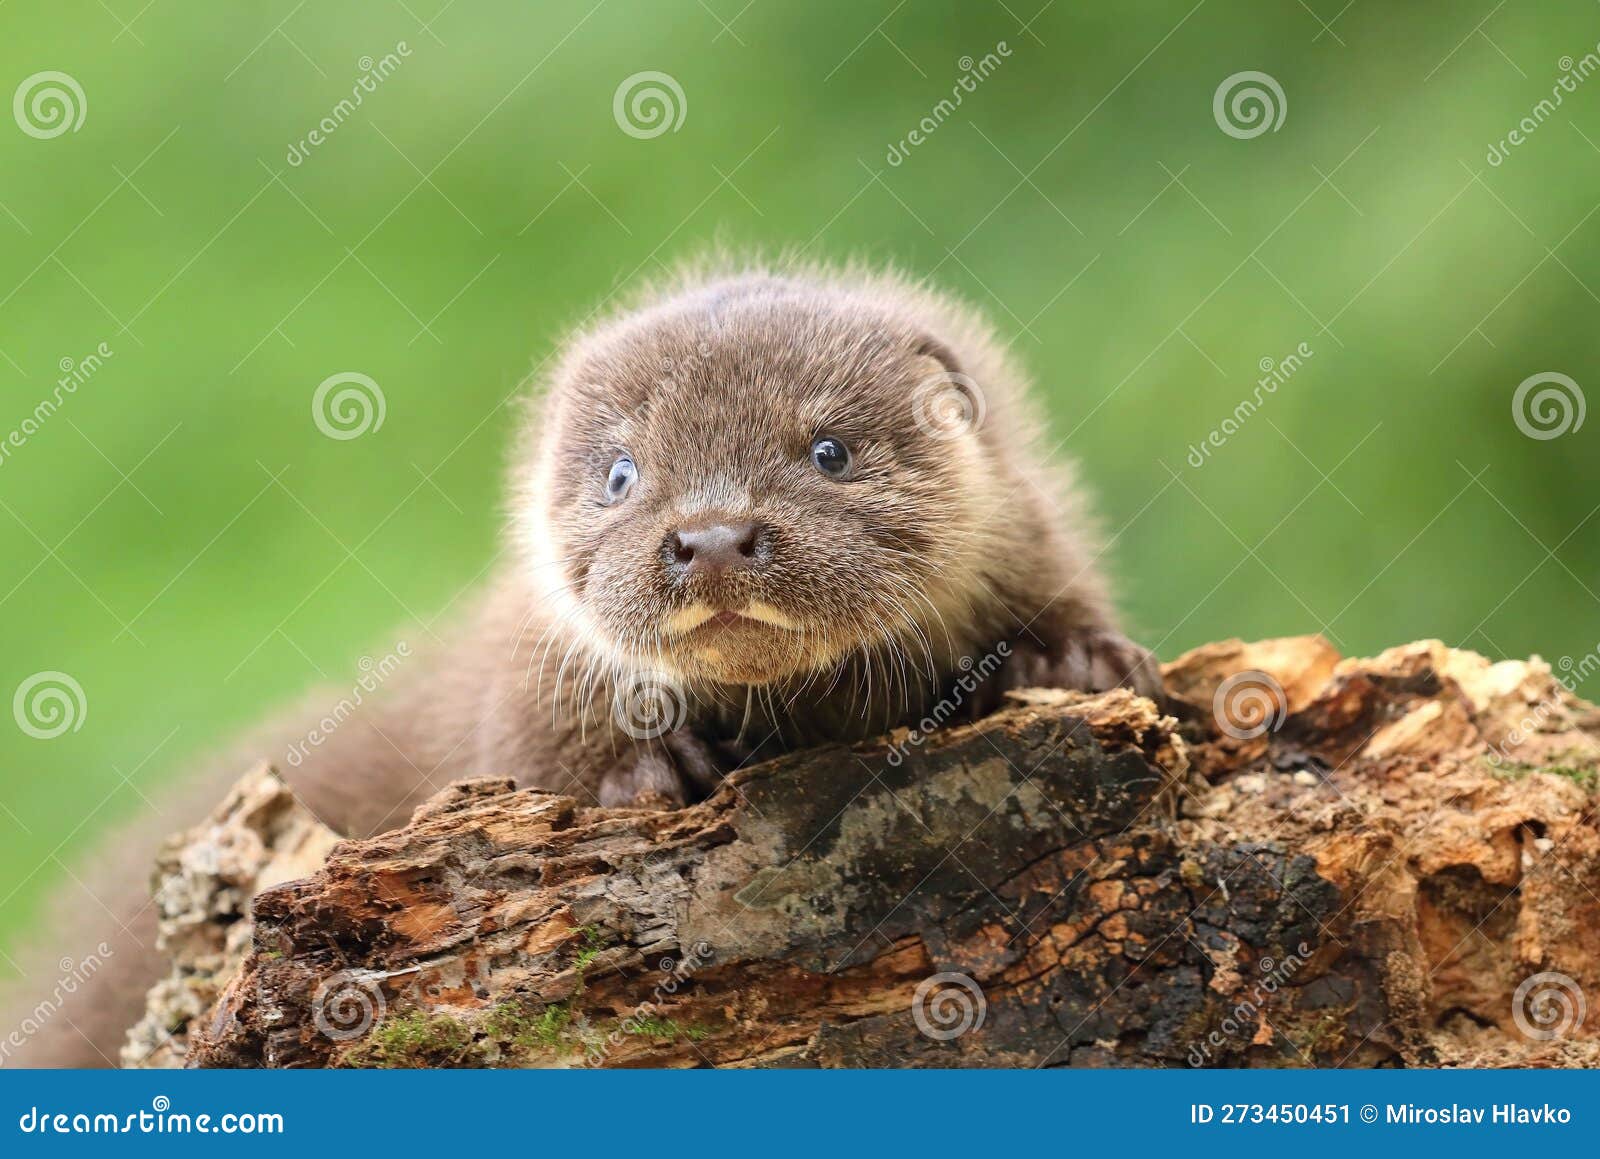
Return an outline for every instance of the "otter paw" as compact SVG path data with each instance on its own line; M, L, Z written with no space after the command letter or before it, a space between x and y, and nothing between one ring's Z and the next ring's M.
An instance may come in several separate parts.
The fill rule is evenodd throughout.
M673 763L664 753L653 750L643 750L632 761L612 769L601 781L598 792L599 804L604 807L671 809L682 807L688 800L682 777Z
M1158 700L1165 694L1159 664L1151 652L1117 632L1104 629L1091 629L1072 634L1063 642L1061 654L1050 662L1049 683L1078 690L1098 692L1126 686L1140 695Z
M663 749L649 748L640 750L632 761L610 771L601 781L598 794L599 802L604 807L674 809L704 798L722 778L724 770L716 752L705 742L687 730L678 730L660 738Z
M699 800L710 794L723 778L726 772L739 763L736 754L725 752L722 747L715 747L685 728L665 735L662 739L672 756L688 792L688 800Z

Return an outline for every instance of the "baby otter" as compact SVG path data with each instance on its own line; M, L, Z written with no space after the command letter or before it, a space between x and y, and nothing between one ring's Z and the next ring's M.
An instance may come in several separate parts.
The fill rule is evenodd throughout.
M1043 684L1095 690L1125 684L1152 696L1161 688L1154 658L1117 631L1080 491L1065 468L1045 464L1020 372L980 318L948 298L890 273L779 267L686 272L629 309L572 338L527 416L510 475L507 562L454 636L416 658L316 748L300 744L320 707L251 738L196 797L209 802L251 761L273 759L304 801L337 830L360 835L401 824L412 806L458 777L497 774L608 806L674 806L704 797L732 767L820 742L857 740L927 716L981 658L978 694L953 697L967 714L986 711L1008 687ZM125 884L117 903L130 930L67 1024L57 1019L28 1045L32 1062L97 1065L115 1053L156 972L149 899Z

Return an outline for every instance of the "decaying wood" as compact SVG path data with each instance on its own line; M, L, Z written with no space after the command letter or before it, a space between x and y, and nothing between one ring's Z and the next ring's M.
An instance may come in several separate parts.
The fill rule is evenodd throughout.
M251 897L280 883L316 872L339 838L302 807L275 772L264 765L243 777L220 804L211 821L169 842L157 860L155 900L160 946L173 963L170 972L149 992L145 1016L131 1029L122 1053L124 1066L166 1067L182 1065L187 1036L169 1033L202 1016L218 998L221 985L238 972L249 950L253 930L248 918Z
M1120 691L1096 696L1037 690L973 725L822 749L740 771L708 801L676 813L590 808L567 797L476 780L435 796L404 829L336 846L308 877L263 874L253 924L237 915L247 873L229 877L232 901L209 902L192 870L170 886L194 844L252 832L252 867L271 861L276 837L302 851L316 847L311 822L262 773L168 860L168 891L204 917L200 947L174 945L184 1003L153 994L152 1019L182 1028L158 1061L192 1066L1600 1065L1600 713L1574 697L1540 660L1494 664L1431 642L1343 661L1318 637L1206 646L1166 666L1170 714ZM276 801L273 827L240 803Z

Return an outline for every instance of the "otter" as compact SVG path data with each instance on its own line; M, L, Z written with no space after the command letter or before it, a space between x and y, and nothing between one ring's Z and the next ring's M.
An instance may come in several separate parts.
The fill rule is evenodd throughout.
M1161 692L1155 659L1118 630L1084 493L1068 464L1046 461L1022 372L982 318L950 297L897 274L858 268L754 264L687 269L571 338L524 412L507 485L506 560L463 621L432 650L420 650L347 720L308 747L306 725L327 711L314 699L221 758L141 839L193 822L250 763L274 761L304 803L342 834L366 835L399 825L421 801L456 778L497 774L601 806L676 807L705 797L736 767L817 743L860 740L900 724L987 712L1009 688L1038 685ZM13 1056L32 1065L108 1065L158 973L149 895L125 870L152 852L125 838L92 888L112 927L51 944L51 954L106 941L116 952L72 1004ZM54 908L86 913L76 897Z

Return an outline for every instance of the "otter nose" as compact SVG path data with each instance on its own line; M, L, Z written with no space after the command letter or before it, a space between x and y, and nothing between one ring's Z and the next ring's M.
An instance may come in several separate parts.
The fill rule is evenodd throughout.
M665 546L669 561L688 575L753 568L763 563L769 530L765 526L749 521L737 522L722 522L701 526L679 528L667 535Z

